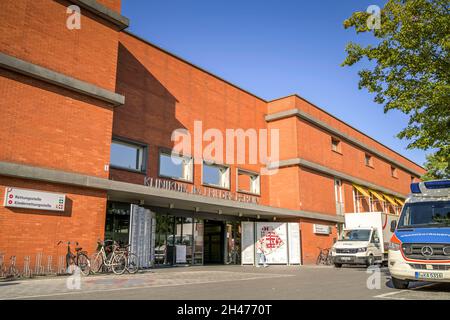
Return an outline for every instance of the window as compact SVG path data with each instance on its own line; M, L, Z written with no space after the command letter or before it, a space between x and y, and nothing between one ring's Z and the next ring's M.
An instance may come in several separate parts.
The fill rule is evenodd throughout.
M413 176L411 176L411 183L415 183L415 177Z
M395 178L396 178L398 177L397 168L396 168L392 166L391 167L391 176Z
M371 233L371 230L367 229L355 229L353 230L345 230L342 235L341 237L341 241L369 241Z
M372 236L372 238L371 243L375 244L379 244L380 242L378 235L378 232L375 230L374 229Z
M341 144L340 140L339 140L336 138L332 137L331 140L331 145L332 151L334 151L340 153L341 153Z
M111 146L111 165L112 167L130 170L142 172L146 172L146 149L147 149L145 145L124 141L125 140L113 139Z
M365 165L369 167L373 167L373 159L371 155L367 154L365 154Z
M175 246L181 248L182 248L183 254L175 254L175 259L174 264L187 264L191 265L193 262L193 247L194 243L193 234L193 218L187 217L176 217L175 220Z
M344 213L344 203L343 190L342 181L339 179L335 178L334 181L335 200L336 202L336 211L338 215L343 215Z
M355 212L359 213L360 212L368 212L372 211L371 208L371 196L368 190L362 187L357 185L353 185L354 189L353 189L354 211Z
M107 206L106 218L105 229L105 239L115 240L116 241L124 244L128 244L129 239L130 219L130 204L127 203L111 202L108 201Z
M205 186L206 185L227 189L231 188L230 187L230 168L225 166L213 164L209 164L205 162L203 163L202 182Z
M400 229L405 228L412 228L416 227L425 228L429 228L450 227L450 201L426 201L428 202L412 203L407 203L404 208L398 224Z
M237 188L238 192L241 192L254 194L259 195L260 193L260 177L258 174L249 172L244 170L238 169L237 176Z
M192 158L174 154L169 151L160 151L159 158L159 176L165 177L192 182L193 176L193 163Z

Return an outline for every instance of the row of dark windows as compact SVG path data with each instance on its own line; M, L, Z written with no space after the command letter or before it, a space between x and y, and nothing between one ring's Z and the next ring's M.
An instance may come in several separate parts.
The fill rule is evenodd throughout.
M342 145L341 140L338 139L334 137L331 137L331 150L342 155ZM369 153L365 153L364 158L364 162L365 166L372 168L374 168L373 156ZM390 171L391 177L396 178L398 178L398 170L395 166L391 165L390 167ZM415 177L411 175L411 182L415 182Z
M112 168L124 169L135 172L144 173L147 171L147 146L145 145L120 139L114 139L111 145L111 159L110 163ZM193 158L191 157L174 154L171 150L161 150L159 152L159 176L161 177L193 183ZM205 185L225 189L230 189L231 170L229 166L212 163L207 161L203 161L202 166L202 184ZM260 195L260 176L258 174L237 168L237 191L247 193L256 195Z

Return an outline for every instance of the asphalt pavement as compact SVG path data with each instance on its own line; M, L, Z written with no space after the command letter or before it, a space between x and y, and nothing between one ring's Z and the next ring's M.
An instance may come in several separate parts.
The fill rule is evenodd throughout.
M202 266L200 267L178 267L141 272L135 275L107 275L83 277L62 277L30 279L0 282L0 299L13 299L100 300L104 299L187 300L294 300L302 299L311 300L345 299L349 300L373 299L377 300L406 299L440 299L450 300L450 284L414 283L409 290L397 290L392 287L389 274L386 268L370 270L360 267L338 269L324 266L271 266L267 268L257 268L249 266Z

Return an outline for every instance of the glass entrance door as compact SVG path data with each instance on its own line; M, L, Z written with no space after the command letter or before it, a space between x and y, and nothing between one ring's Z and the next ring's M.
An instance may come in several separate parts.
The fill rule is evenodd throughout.
M204 264L224 264L224 226L223 222L209 221L205 221L204 228Z
M193 252L193 218L176 217L175 220L176 225L175 232L176 230L175 239L175 244L174 248L175 252L174 258L175 258L174 264L192 264Z
M226 227L226 264L240 265L241 263L241 222L227 222Z
M194 245L194 241L202 240L202 231L197 220L194 226L194 219L189 217L180 217L164 214L156 214L155 248L154 263L159 266L180 264L187 265L193 264ZM197 250L202 250L201 246L197 246ZM200 257L195 257L200 260L201 265L201 254ZM198 239L194 239L194 235L199 238Z
M172 265L174 256L173 252L174 250L174 232L175 228L174 223L174 217L167 215L157 214L156 217L155 247L154 261L155 265Z
M198 219L194 219L194 245L193 264L196 265L203 265L204 243L204 224L203 220Z

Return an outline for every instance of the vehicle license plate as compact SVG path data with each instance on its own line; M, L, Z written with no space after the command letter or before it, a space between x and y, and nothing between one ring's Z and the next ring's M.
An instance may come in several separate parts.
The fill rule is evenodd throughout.
M345 261L349 261L353 259L350 257L341 257L341 260Z
M437 279L442 279L444 278L444 274L443 273L425 272L416 272L415 274L415 278L418 279L426 279L430 280Z

